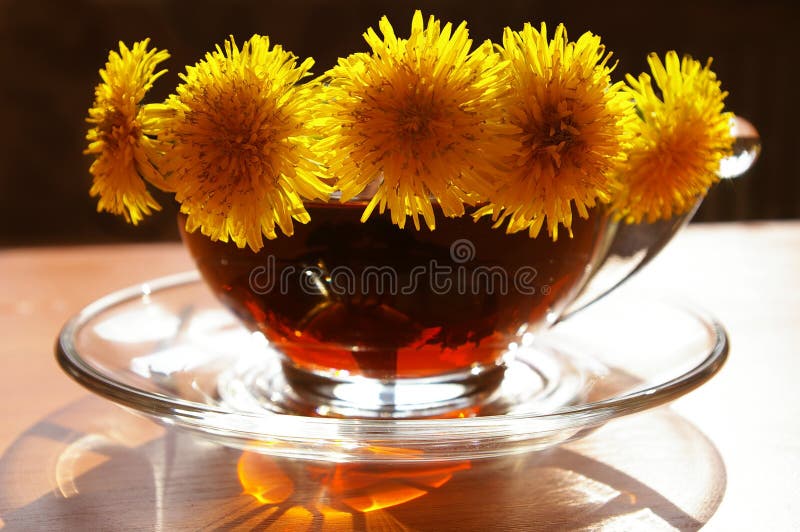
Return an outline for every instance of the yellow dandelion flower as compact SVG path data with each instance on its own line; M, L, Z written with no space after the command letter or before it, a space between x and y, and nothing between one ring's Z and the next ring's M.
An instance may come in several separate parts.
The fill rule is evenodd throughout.
M87 133L88 147L84 153L94 155L95 159L89 169L94 178L90 193L93 197L99 196L98 210L123 215L129 223L137 224L144 216L161 208L147 190L144 179L157 186L163 186L163 181L153 162L158 155L157 143L150 137L155 125L155 118L151 115L149 106L140 104L153 82L167 70L155 72L157 65L169 57L167 51L148 50L149 39L133 44L130 50L120 41L119 52L111 51L104 69L99 70L102 82L96 86L93 106L89 110L88 123L95 125Z
M361 218L364 222L377 206L381 214L388 207L394 223L403 228L408 215L418 229L420 213L430 230L436 226L433 205L437 201L446 217L464 215L464 204L474 204L490 192L494 164L508 144L499 135L507 131L498 99L503 89L502 63L488 41L473 51L465 21L455 28L430 16L426 26L419 10L413 16L410 37L398 38L386 16L378 22L382 38L371 28L363 35L372 52L355 54L343 59L325 75L330 81L325 94L327 104L323 117L317 123L323 139L317 148L342 194L342 202L355 197L377 178L381 182Z
M710 69L711 59L704 66L687 55L680 60L676 52L667 52L665 63L655 54L650 54L648 61L661 97L656 94L649 75L643 72L638 79L628 75L628 92L635 101L641 119L634 122L633 128L635 136L628 160L621 173L623 188L614 200L613 207L617 215L630 223L651 222L684 213L718 180L717 173L722 158L731 152L732 139L730 132L731 113L723 113L726 92L721 91L720 83Z
M623 156L626 145L625 125L632 117L632 105L622 91L622 83L611 84L610 74L614 67L608 64L611 54L606 52L599 37L587 32L575 42L569 42L563 24L557 27L550 41L544 22L539 32L527 23L519 33L505 28L500 55L510 63L508 74L512 89L504 103L511 123L520 130L514 137L516 153L506 159L506 167L488 204L477 211L475 217L491 215L498 227L507 220L507 232L528 230L531 237L536 237L544 224L553 239L557 239L559 223L571 233L573 205L580 216L585 218L598 201L608 202L616 186L613 170Z
M287 235L293 234L293 219L305 223L310 219L301 199L326 199L332 190L314 174L319 169L308 146L308 124L315 104L310 92L313 88L297 83L308 74L313 62L310 58L297 65L297 57L277 45L271 48L268 37L255 35L239 49L232 38L219 47L181 75L182 82L165 104L158 138L170 148L162 163L162 169L187 218L186 229L192 232L198 229L213 240L232 241L239 247L248 246L256 251L263 247L262 235L270 239L277 238L276 225Z

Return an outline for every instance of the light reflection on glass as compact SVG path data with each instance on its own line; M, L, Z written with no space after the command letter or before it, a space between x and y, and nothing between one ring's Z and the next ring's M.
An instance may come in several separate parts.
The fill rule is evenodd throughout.
M139 343L159 341L172 337L176 334L180 325L180 319L173 313L155 304L149 304L112 315L106 319L94 325L94 333L101 338L110 342L127 343Z
M738 177L745 173L755 162L759 156L761 151L761 143L759 134L754 125L742 117L736 116L731 119L731 134L734 138L734 142L732 148L732 154L724 158L720 162L720 167L718 173L719 177L723 179L729 179Z

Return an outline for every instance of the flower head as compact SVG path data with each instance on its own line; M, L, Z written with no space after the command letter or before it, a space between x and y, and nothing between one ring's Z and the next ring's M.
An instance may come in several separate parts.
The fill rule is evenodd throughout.
M111 51L104 69L99 70L102 82L96 86L93 106L89 110L88 122L93 125L86 137L90 144L84 153L94 155L95 159L90 168L93 178L90 195L99 196L98 210L123 215L127 221L136 224L144 217L160 207L147 190L145 180L158 186L163 186L163 180L152 162L158 155L157 145L151 137L155 122L147 106L140 103L157 78L167 71L155 72L157 65L169 57L167 51L147 50L149 39L133 44L130 50L120 41L119 52Z
M483 199L491 189L495 163L506 148L506 141L500 136L509 127L502 123L502 110L497 100L503 89L502 64L489 41L472 51L465 22L454 28L449 22L443 26L432 16L426 24L418 10L413 16L410 37L398 38L386 16L379 23L382 39L371 28L363 35L372 52L350 55L326 73L329 83L324 96L327 100L325 116L317 122L323 139L318 148L345 201L357 195L376 179L381 181L362 218L366 220L377 206L382 213L388 206L394 223L403 227L409 214L418 229L420 213L430 229L436 227L432 202L437 201L446 216L461 216L465 205Z
M491 203L476 211L476 217L492 215L497 227L507 220L507 232L526 230L534 238L544 224L552 238L557 238L559 223L571 233L573 205L580 216L585 217L597 201L608 202L615 188L613 169L622 158L626 145L625 124L632 117L632 107L621 92L622 84L611 84L610 76L613 66L607 65L611 54L606 54L599 37L587 32L575 42L569 42L564 25L559 25L549 41L544 22L539 32L528 23L520 33L505 28L501 56L509 61L508 76L512 89L504 103L511 123L519 129L514 137L516 152L505 160L506 168L500 175L495 192L490 197Z
M332 190L314 174L319 170L308 147L310 131L306 125L313 112L312 86L297 84L306 76L314 61L309 58L298 65L294 55L278 46L270 47L269 38L255 35L239 49L232 38L212 52L181 76L182 82L166 103L160 126L159 141L170 147L168 157L164 158L161 167L187 218L187 231L199 229L213 240L233 241L240 247L247 245L257 252L263 245L262 235L272 239L277 237L276 225L287 235L293 234L293 219L305 223L310 219L301 199L325 199Z
M732 144L730 129L731 114L723 112L723 101L727 94L721 91L719 82L710 68L710 58L704 67L697 61L686 55L681 61L674 51L667 53L665 63L654 53L647 58L661 97L656 94L649 75L643 72L637 79L629 75L627 79L630 86L628 92L635 101L641 119L634 122L635 136L628 160L621 173L623 189L614 199L613 206L618 216L629 222L638 223L645 219L650 222L686 212L707 190L716 181L721 159L730 152Z

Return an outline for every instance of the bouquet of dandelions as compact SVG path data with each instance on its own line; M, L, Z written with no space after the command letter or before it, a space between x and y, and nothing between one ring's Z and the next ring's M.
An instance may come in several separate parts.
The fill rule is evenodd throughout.
M147 92L165 70L156 71L169 53L149 48L149 39L110 52L89 113L88 154L93 155L91 195L99 197L98 210L122 215L134 225L160 207L148 191L147 185L172 193L186 217L186 230L257 251L270 239L293 234L293 222L310 222L304 201L348 201L374 186L361 220L366 221L376 208L401 228L410 216L415 227L436 228L435 206L446 217L490 217L495 227L536 237L544 226L550 238L557 239L560 226L570 234L574 212L583 218L599 203L628 223L650 222L686 212L717 178L720 161L731 151L730 114L722 111L725 94L709 65L669 51L663 60L653 53L647 58L652 72L612 82L614 66L599 37L588 32L571 42L562 24L550 36L544 23L538 30L526 23L520 32L505 28L500 45L487 41L473 48L465 22L455 27L415 12L408 38L399 38L385 16L379 23L380 35L370 28L364 35L370 51L349 55L319 77L311 77L312 58L302 60L258 34L239 47L231 37L180 76L181 83L163 103L143 103Z

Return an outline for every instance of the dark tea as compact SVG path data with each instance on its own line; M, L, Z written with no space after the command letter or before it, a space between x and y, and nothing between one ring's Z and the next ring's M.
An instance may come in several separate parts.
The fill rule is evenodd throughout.
M607 225L604 214L595 209L588 219L575 219L572 238L564 231L555 243L545 232L532 239L525 233L507 235L503 229L493 229L490 219L447 218L438 213L436 230L416 230L412 224L401 230L386 216L373 215L365 224L360 221L364 203L313 203L306 206L312 220L307 224L295 223L295 235L267 241L259 253L227 243L213 242L199 232L183 235L201 273L218 298L252 329L260 331L296 368L317 373L389 379L430 377L494 364L520 334L553 320L579 289L602 239L600 234Z

